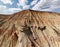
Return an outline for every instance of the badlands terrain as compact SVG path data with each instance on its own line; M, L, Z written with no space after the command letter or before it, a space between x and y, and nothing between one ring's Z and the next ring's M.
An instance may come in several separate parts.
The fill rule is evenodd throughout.
M51 12L45 12L39 11L29 10L25 10L14 14L8 15L4 15L0 14L0 47L60 47L60 14L59 13Z

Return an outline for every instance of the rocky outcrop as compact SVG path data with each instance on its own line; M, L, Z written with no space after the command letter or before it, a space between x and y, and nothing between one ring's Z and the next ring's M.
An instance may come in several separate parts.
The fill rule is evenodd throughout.
M11 15L0 15L0 47L60 47L60 14L56 13L48 12L41 12L29 10L24 10L26 11L22 11Z

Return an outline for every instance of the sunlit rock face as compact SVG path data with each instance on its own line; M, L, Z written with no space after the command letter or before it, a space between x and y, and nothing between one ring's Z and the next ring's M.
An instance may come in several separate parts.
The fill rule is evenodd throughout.
M26 11L22 11L11 15L0 15L0 47L60 47L60 14L49 12L41 12L29 10L24 10Z

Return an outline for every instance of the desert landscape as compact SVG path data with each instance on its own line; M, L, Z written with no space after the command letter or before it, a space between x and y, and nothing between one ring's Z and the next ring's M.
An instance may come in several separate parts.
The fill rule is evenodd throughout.
M8 15L4 15L0 14L0 47L60 47L60 13L50 12L39 11L29 10L25 10L14 14Z

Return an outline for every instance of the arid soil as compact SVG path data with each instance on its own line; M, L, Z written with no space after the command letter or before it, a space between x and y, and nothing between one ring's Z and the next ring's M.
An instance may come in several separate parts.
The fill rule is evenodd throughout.
M47 12L43 12L39 11L41 12L37 11L29 10L24 10L26 11L22 11L14 14L8 15L2 15L1 13L0 18L0 47L60 47L60 14L59 13Z

